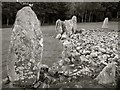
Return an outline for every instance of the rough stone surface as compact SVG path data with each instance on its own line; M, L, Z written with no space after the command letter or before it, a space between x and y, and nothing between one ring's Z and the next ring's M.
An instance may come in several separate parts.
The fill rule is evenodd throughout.
M116 65L114 63L110 63L105 67L104 68L100 73L100 74L94 79L98 81L98 83L103 84L110 84L115 82L115 77L116 73L115 75L116 71Z
M102 26L103 29L108 29L108 18L105 18Z
M57 34L61 34L61 38L63 34L64 35L67 34L65 35L69 36L76 32L77 26L77 17L75 16L73 16L72 19L63 21L62 22L59 18L56 22L56 30Z
M63 30L63 25L62 27L63 23L59 18L56 22L56 27L55 27L57 34L62 34Z
M62 39L60 39L60 42L63 44L64 48L62 54L62 59L53 65L59 73L63 73L63 74L72 78L83 77L88 76L94 78L101 76L99 74L104 71L104 68L109 66L109 63L117 63L116 67L118 67L120 62L119 60L118 45L118 32L102 32L99 30L86 30L82 29L81 32L76 33L71 35L70 37ZM103 78L105 81L105 83L101 83L104 84L108 84L114 80L115 82L116 75L115 70L111 69L109 70L113 70L112 73L113 76L109 76L108 74L110 73L106 73L107 76L105 76L102 74L101 82ZM106 83L107 79L109 78L113 78L107 82Z
M77 29L77 17L75 16L72 17L73 25L73 32L75 33Z
M32 9L28 6L27 6L25 7L24 7L20 10L17 12L16 19L14 25L13 31L12 32L11 39L9 47L9 53L7 67L8 71L8 75L10 79L10 81L18 83L19 85L23 83L23 85L27 84L31 84L39 77L38 75L42 59L43 45L43 38L42 33L40 29L40 24L39 20L38 20L36 15Z

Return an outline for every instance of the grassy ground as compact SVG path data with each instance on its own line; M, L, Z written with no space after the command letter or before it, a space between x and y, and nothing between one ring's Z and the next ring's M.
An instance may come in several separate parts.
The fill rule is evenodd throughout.
M52 66L53 63L57 61L61 58L62 46L56 38L55 40L55 26L53 25L49 26L41 26L41 29L43 33L44 39L44 43L43 41L44 45L43 58L43 63L47 64L48 66ZM10 38L12 30L12 28L3 28L2 31L2 72L3 78L5 78L7 74L6 69L6 63L8 50ZM101 28L102 24L101 22L97 23L80 23L78 24L78 28L92 29ZM109 25L109 29L112 30L118 30L118 23L116 22L110 22ZM1 49L0 51L1 53Z

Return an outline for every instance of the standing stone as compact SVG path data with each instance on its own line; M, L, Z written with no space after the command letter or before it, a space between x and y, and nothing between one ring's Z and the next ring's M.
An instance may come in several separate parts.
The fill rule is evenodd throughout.
M76 32L77 26L77 17L75 16L73 16L72 19L68 20L65 20L64 23L66 30L68 36Z
M102 26L103 29L108 29L108 18L105 18Z
M66 33L69 37L73 32L73 24L72 20L65 20L64 23L65 28L66 32Z
M23 85L27 84L31 84L38 79L39 75L38 77L42 59L43 45L43 37L42 33L40 29L40 23L36 15L32 9L28 6L24 7L22 9L17 12L16 19L14 25L13 31L12 32L11 39L9 47L9 53L7 67L8 71L8 75L11 82L15 82Z
M115 82L115 79L116 67L115 63L110 63L105 67L104 67L102 71L101 70L100 74L94 79L98 81L98 83L103 84L110 84Z
M62 22L59 18L56 22L56 30L57 34L61 34L62 37L62 34L67 34L65 35L69 36L76 32L77 26L77 20L76 16L73 16L72 19L63 21Z
M62 25L62 22L59 18L56 22L56 28L55 26L56 32L57 34L61 34L63 32L62 27L63 29Z
M75 16L72 17L73 25L73 31L75 34L77 27L77 17Z

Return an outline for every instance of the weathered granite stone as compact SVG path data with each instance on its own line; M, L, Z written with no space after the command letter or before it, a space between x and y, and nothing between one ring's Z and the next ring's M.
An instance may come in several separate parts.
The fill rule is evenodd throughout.
M75 16L72 17L73 25L73 32L75 33L77 29L77 17Z
M20 83L18 84L23 83L32 84L35 80L39 78L38 74L39 72L40 67L42 59L43 45L43 37L42 33L40 29L40 24L39 20L38 20L36 15L32 9L28 6L24 7L20 10L17 13L15 22L11 37L11 39L9 47L9 53L7 66L9 79L14 82L15 81L19 82ZM26 84L22 84L24 85Z
M104 68L100 73L100 74L94 79L98 81L98 83L103 84L110 84L115 82L115 77L116 73L115 75L116 71L116 67L115 63L111 63L109 64L105 67Z
M108 29L108 18L105 18L102 26L103 29Z
M62 23L63 23L59 18L56 22L56 27L55 27L57 34L61 34L63 32L62 28L63 30Z
M72 19L68 20L65 20L64 23L67 33L67 35L70 35L76 32L77 26L77 20L76 16L73 16Z
M56 22L56 30L57 34L61 34L61 37L63 33L65 36L65 33L68 37L69 36L76 32L77 26L77 20L76 16L73 16L72 19L63 21L62 22L59 18Z

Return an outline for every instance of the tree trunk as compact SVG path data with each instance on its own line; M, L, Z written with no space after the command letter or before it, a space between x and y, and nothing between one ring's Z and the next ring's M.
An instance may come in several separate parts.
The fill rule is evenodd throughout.
M91 22L93 22L93 12L91 15Z
M52 19L52 23L54 24L54 16Z
M118 20L119 16L119 12L117 12L117 17L116 17Z
M92 12L90 12L89 21L90 23L91 21L91 16Z
M7 18L7 27L9 24L9 18Z
M87 12L85 12L85 23L87 20L86 21L87 18Z
M43 25L45 21L45 17L43 17L42 22Z
M84 14L82 14L82 23L84 20Z

